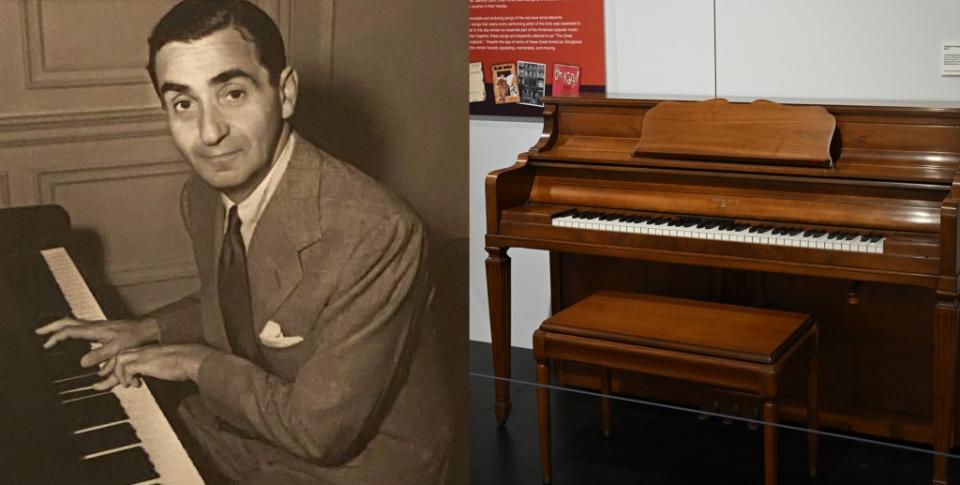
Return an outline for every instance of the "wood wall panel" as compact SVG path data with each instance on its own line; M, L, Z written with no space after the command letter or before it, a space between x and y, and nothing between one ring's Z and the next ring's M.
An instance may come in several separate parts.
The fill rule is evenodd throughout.
M149 78L144 68L147 56L145 41L156 20L174 4L176 0L154 0L133 2L109 0L89 0L82 2L69 2L53 0L22 0L24 14L22 27L25 31L28 89L102 85L149 84Z
M179 205L180 188L191 171L188 165L178 159L149 164L40 172L36 176L41 203L61 204L71 215L74 230L94 237L93 246L104 254L104 272L109 283L115 286L121 286L189 277L196 274L188 238L180 220Z
M0 0L0 65L0 85L4 86L4 96L0 98L0 120L26 115L57 115L65 113L82 113L121 109L140 110L152 107L160 118L159 104L145 69L148 55L146 40L154 24L176 0L93 0L77 1L55 0ZM285 39L289 40L294 0L255 0L259 5L276 20Z

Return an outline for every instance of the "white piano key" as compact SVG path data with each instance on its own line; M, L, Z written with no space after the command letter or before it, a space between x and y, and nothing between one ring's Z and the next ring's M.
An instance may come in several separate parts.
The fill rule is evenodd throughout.
M800 232L796 234L773 234L772 230L762 233L749 233L749 229L738 230L722 230L717 227L707 229L703 227L662 224L655 224L650 221L638 222L629 222L617 220L600 220L599 216L589 219L579 218L569 215L555 218L551 224L561 227L570 227L584 229L658 236L733 242L810 249L879 254L883 253L883 238L877 242L864 242L859 235L851 239L829 238L829 234L824 234L817 237Z

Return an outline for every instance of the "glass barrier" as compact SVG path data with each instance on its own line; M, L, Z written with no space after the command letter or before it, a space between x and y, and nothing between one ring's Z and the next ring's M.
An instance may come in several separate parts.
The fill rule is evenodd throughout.
M596 384L575 373L585 369L563 369L564 365L553 361L551 385L536 383L534 358L530 349L512 348L513 375L509 380L493 376L489 344L471 341L470 403L471 485L542 483L539 391L549 393L551 469L552 484L614 484L625 483L662 484L765 484L765 432L774 434L777 484L930 484L935 454L929 444L913 438L929 431L929 418L918 417L905 423L869 415L888 426L868 433L841 428L834 408L820 414L820 428L814 432L806 426L802 396L784 395L778 421L764 420L762 405L756 396L650 376L613 372L607 424L603 415L603 395ZM511 409L508 419L500 426L496 420L494 382L510 383ZM945 453L952 484L960 481L960 453ZM811 439L816 441L815 479L810 477L808 458Z

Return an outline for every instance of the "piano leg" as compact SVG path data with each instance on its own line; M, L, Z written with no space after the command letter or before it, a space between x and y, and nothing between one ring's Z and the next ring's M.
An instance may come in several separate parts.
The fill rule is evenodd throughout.
M486 260L486 270L494 371L495 377L509 378L511 374L511 275L510 271L511 261L506 248L490 246L486 248L489 256ZM511 407L509 381L495 380L495 413L498 424L503 425L509 416Z
M950 449L955 404L958 333L958 304L956 295L940 295L934 312L933 395L933 450L938 453L948 453ZM932 484L948 484L948 456L934 455L933 477Z

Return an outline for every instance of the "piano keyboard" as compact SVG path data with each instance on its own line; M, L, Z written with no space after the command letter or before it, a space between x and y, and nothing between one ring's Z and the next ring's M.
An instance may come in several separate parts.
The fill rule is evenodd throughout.
M84 464L97 483L147 484L202 484L203 480L147 387L131 388L115 387L112 391L98 392L92 390L91 385L100 380L95 370L81 368L78 361L74 360L62 367L69 370L55 380L68 416L75 428L73 432L83 455ZM95 321L107 319L68 254L62 247L40 251L74 316L81 319Z
M738 222L732 219L691 216L643 216L571 209L552 218L552 226L684 238L700 239L850 252L882 254L885 238L879 235L841 231L832 231L809 228L805 229L787 226L756 225Z

